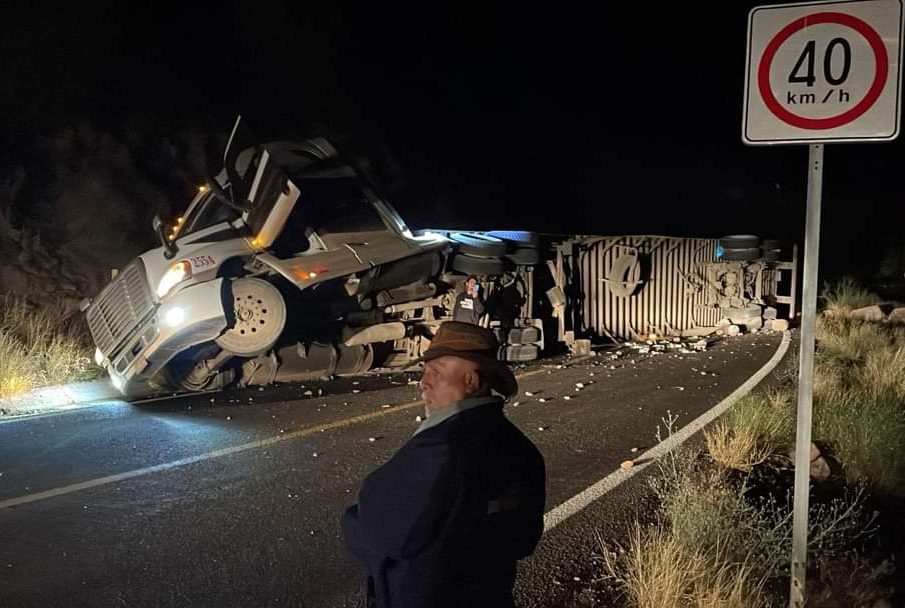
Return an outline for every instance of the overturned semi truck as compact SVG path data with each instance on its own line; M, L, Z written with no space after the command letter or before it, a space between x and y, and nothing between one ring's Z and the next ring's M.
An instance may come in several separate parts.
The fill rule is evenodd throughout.
M795 260L781 261L779 244L746 234L714 239L630 236L553 235L514 230L464 232L440 229L410 230L393 206L324 139L258 144L241 140L238 121L224 153L224 169L204 185L170 229L158 218L153 222L162 246L143 253L115 275L86 308L87 321L96 346L95 358L123 394L138 395L157 390L193 391L236 385L253 385L411 367L428 346L440 323L451 318L463 281L472 274L482 284L486 311L480 322L494 329L501 343L500 359L527 362L546 353L596 341L637 339L654 333L661 336L707 335L728 324L755 330L776 314L776 305L788 305L794 315ZM780 295L781 284L788 284L790 294Z

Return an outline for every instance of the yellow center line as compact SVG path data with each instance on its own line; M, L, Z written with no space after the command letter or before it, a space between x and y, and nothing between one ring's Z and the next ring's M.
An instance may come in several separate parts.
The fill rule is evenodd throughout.
M23 496L0 500L0 510L102 486L180 467L268 446L282 442L350 426L423 405L421 399L393 407L307 428L300 429L264 439L217 450L182 459L63 486ZM517 375L517 379L524 379L548 371L544 368ZM577 358L572 361L576 362L583 359Z

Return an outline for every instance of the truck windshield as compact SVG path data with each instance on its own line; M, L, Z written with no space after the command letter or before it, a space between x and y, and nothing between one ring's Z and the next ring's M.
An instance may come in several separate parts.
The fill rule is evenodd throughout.
M178 226L177 237L182 237L223 222L231 222L239 218L239 213L219 199L210 191L202 192L191 202L186 210L181 222Z

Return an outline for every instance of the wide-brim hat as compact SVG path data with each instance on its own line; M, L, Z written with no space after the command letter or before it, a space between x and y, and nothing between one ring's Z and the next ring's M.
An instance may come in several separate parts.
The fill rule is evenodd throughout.
M497 358L500 345L494 334L488 329L471 323L455 321L448 321L441 324L429 347L418 361L424 362L444 356L455 356L478 363L481 370L487 374L491 388L507 398L515 395L518 389L516 378L508 366Z

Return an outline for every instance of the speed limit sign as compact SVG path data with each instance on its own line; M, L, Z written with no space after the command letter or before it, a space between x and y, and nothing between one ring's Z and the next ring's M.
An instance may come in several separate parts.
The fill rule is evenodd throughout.
M903 0L862 0L845 2L826 2L756 7L749 12L745 92L742 130L744 143L751 144L824 143L896 139L899 129L900 107L901 45L903 22Z

